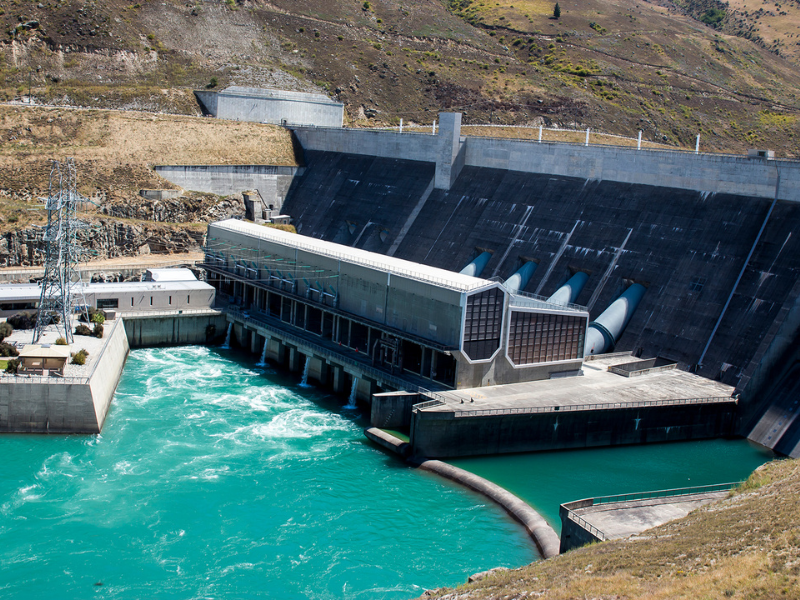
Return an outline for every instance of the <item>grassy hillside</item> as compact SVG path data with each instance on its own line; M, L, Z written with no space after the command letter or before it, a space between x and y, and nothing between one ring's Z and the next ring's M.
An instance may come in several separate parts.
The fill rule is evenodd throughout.
M442 589L427 593L422 597L465 600L538 598L552 600L584 598L601 599L653 599L800 598L800 461L784 460L764 465L727 499L706 506L681 519L646 532L634 540L606 542L585 547L544 562L501 573L455 590Z
M401 118L429 124L440 109L464 111L466 123L498 122L571 126L632 136L641 128L647 141L692 147L696 134L701 133L703 148L739 152L750 146L771 147L784 156L799 156L800 77L796 41L798 6L794 4L748 4L755 0L657 0L652 2L583 0L560 2L561 18L552 19L554 2L543 0L273 0L145 1L95 0L47 0L41 3L1 0L4 43L0 45L0 95L9 100L32 92L38 102L153 110L191 114L199 112L190 90L236 84L324 92L346 104L349 124L396 124Z

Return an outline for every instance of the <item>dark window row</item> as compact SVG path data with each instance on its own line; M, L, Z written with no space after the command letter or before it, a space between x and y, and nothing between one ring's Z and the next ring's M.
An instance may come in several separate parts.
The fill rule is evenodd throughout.
M555 314L512 311L511 316L508 353L513 363L517 365L531 364L582 358L583 354L586 318Z
M504 301L504 295L500 287L491 289L468 297L467 302L464 328L463 349L467 356L472 360L485 360L490 358L499 347L500 343Z

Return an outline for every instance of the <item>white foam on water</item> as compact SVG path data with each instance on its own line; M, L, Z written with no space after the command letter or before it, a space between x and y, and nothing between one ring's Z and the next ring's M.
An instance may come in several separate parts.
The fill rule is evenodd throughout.
M113 466L114 471L121 475L128 475L133 474L134 470L134 466L131 462L122 460L116 463Z

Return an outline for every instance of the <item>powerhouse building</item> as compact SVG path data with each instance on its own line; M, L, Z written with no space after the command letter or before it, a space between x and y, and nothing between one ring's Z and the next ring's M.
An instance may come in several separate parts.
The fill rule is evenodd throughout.
M533 296L510 292L501 282L470 276L233 219L209 225L205 263L209 283L223 296L262 319L271 320L333 344L369 356L373 366L394 373L406 372L446 387L464 388L549 378L556 374L577 374L581 368L589 314L579 307L558 305Z

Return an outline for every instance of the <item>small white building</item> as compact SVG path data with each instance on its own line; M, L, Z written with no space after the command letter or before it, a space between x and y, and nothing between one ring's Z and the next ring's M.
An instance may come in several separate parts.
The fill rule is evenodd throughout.
M119 313L166 310L207 309L213 307L216 290L206 283L196 280L192 274L192 280L107 283L93 283L84 285L84 295L88 306L103 310L114 310ZM7 317L22 311L35 311L38 307L42 287L35 284L12 284L0 286L0 317Z

